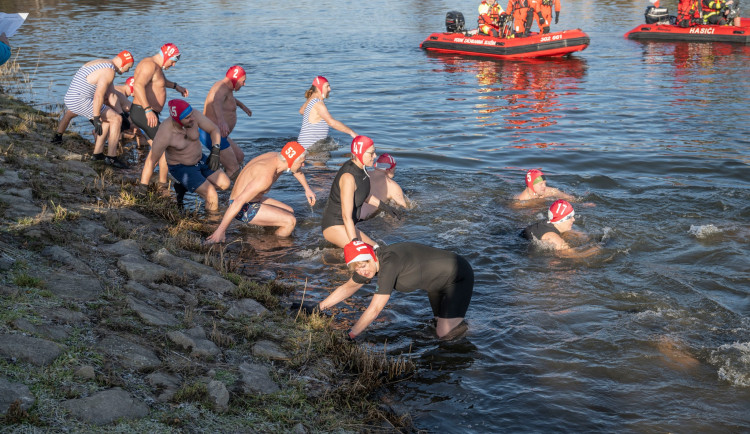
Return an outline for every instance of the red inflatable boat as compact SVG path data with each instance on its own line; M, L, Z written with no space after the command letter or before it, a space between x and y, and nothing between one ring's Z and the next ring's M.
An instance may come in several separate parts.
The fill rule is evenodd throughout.
M740 26L700 24L689 27L681 27L675 24L675 17L669 17L666 8L657 9L661 15L650 14L649 8L646 13L647 24L640 25L625 34L625 38L636 40L654 40L700 42L728 42L750 44L750 18L741 18Z
M591 43L588 35L579 29L544 34L532 33L527 37L510 38L496 37L480 34L476 30L464 31L463 15L459 12L453 11L446 16L446 32L430 34L419 46L428 51L493 57L502 59L521 58L552 57L565 56L575 52L584 50Z

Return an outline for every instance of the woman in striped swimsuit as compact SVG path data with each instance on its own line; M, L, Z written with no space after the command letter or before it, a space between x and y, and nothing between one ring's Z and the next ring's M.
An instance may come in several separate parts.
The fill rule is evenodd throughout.
M315 152L315 148L322 145L323 141L328 137L329 127L348 134L353 138L358 135L343 123L333 118L328 111L323 100L329 96L331 89L330 85L325 77L319 76L313 80L312 86L305 93L306 101L301 107L299 111L303 118L299 136L297 141L307 150L311 152Z
M114 91L113 84L115 73L121 74L128 71L134 62L132 55L127 51L123 51L111 60L101 59L88 62L79 69L73 78L64 99L66 107L75 114L89 119L93 125L97 136L102 136L104 131L103 122L108 123L109 131L107 155L104 159L107 164L119 168L127 168L126 164L117 157L117 150L123 118L120 114L104 105L105 98L108 91Z

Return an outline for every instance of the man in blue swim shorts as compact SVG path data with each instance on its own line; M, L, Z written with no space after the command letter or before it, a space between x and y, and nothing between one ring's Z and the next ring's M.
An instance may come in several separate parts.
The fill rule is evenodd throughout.
M290 235L296 225L296 219L292 207L274 199L264 196L283 172L291 172L305 188L308 201L312 195L311 206L315 202L314 195L299 178L304 179L304 175L299 171L304 163L306 154L304 149L298 142L288 142L280 152L269 152L252 159L242 170L236 180L230 196L229 206L220 224L213 234L207 238L206 243L215 243L224 242L226 237L226 231L234 218L245 223L261 226L274 226L279 228L275 231L276 236L285 237Z
M186 101L175 99L168 102L170 118L161 123L154 138L151 152L145 162L141 178L141 184L147 184L155 166L161 156L165 154L170 174L187 192L195 192L205 200L205 207L208 212L218 210L218 199L217 188L224 190L229 187L230 181L226 174L219 169L219 144L221 139L218 127L202 114L194 110ZM199 138L199 129L203 129L210 135L213 144L210 156L204 156ZM177 197L179 204L182 198Z

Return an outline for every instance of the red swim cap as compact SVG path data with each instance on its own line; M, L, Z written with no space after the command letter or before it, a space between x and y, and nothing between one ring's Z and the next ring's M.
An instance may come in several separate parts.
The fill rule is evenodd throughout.
M246 76L246 72L242 67L238 65L233 65L235 66L230 67L226 74L226 77L229 78L232 83L233 89L236 88L237 83L242 77Z
M125 82L129 89L131 94L134 94L134 77L129 77Z
M161 48L161 53L163 57L162 68L170 59L175 61L179 60L181 54L177 46L171 43L166 43Z
M374 145L373 140L366 136L361 136L361 135L354 138L351 144L351 153L358 158L361 163L364 164L363 160L363 156L366 151L370 147Z
M377 168L378 164L388 164L389 166L386 170L390 170L396 167L396 162L394 158L389 154L387 153L383 153L377 160L375 165Z
M372 260L377 261L377 258L373 249L369 244L361 241L352 241L344 247L345 262L348 265L354 262L360 262Z
M525 181L527 186L534 191L533 185L546 180L543 173L539 170L533 169L527 172Z
M319 92L323 93L323 88L326 83L328 83L328 81L325 77L321 76L317 76L313 81L312 85L317 88Z
M177 122L180 126L184 126L181 121L186 117L191 114L192 108L190 104L183 100L179 99L173 99L168 102L169 112L173 120Z
M122 62L122 68L123 68L128 65L134 63L134 59L132 55L129 51L125 50L122 50L117 56Z
M554 202L550 207L548 211L548 223L559 223L565 221L574 216L575 213L571 204L564 200L561 199Z
M286 160L289 168L291 168L296 160L306 151L298 142L294 141L290 141L282 148L281 153Z

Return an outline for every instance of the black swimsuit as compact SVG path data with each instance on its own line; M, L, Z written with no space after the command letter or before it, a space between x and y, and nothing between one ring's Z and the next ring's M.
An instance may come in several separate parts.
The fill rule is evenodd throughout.
M148 122L144 108L141 106L136 104L132 104L130 111L130 116L132 123L139 127L149 138L149 139L153 140L155 136L159 126L159 122L160 112L152 111L157 117L157 125L154 127L149 127Z
M553 224L547 223L546 219L532 224L525 228L521 235L525 238L529 240L541 240L543 235L552 232L561 235L557 228Z
M352 218L355 224L358 222L362 205L370 194L370 180L369 176L363 168L359 168L352 160L348 160L339 170L333 182L327 202L323 214L322 223L322 229L324 230L329 227L344 224L342 214L342 210L339 181L343 174L348 173L354 177L355 182L354 201L354 205L352 213Z

